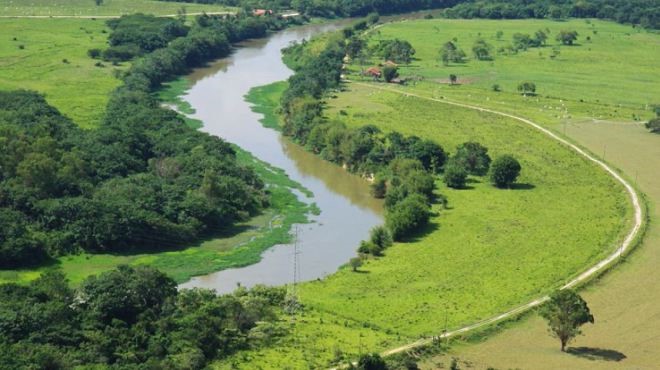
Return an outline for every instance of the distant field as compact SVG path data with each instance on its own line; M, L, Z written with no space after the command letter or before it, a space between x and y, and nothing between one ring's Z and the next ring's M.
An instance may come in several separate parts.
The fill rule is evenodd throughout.
M87 50L94 48L105 48L107 40L107 28L104 20L70 19L0 19L0 86L2 90L21 89L29 89L44 93L49 103L71 118L82 127L89 128L97 125L103 114L110 92L121 83L113 76L114 71L125 67L115 67L105 62L103 67L94 66L97 61L88 57Z
M544 20L520 20L508 21L436 19L400 22L385 25L372 33L372 44L378 40L397 38L409 41L416 50L415 59L409 66L403 66L401 71L404 76L419 75L438 84L447 82L449 74L455 74L468 87L490 90L493 84L499 84L504 92L516 92L517 83L526 79L537 84L537 94L543 97L548 96L570 101L579 101L644 109L647 104L654 104L660 95L660 85L657 78L658 62L660 55L660 38L658 34L611 22L583 20L572 20L560 22ZM543 30L548 33L547 45L539 48L531 48L514 55L497 55L497 49L511 44L514 32L532 34L539 30ZM443 65L439 58L441 45L455 39L455 44L463 50L469 58L467 63ZM472 55L473 42L479 37L493 46L493 61L478 61ZM560 30L576 30L579 34L577 44L573 46L560 46L555 39ZM559 47L559 55L553 60L551 56L554 47ZM496 35L499 30L503 33L499 40Z
M115 16L140 12L157 15L173 15L184 6L188 13L199 12L217 12L230 10L230 8L218 6L188 3L166 2L151 0L104 0L102 5L96 6L94 0L0 0L0 16Z

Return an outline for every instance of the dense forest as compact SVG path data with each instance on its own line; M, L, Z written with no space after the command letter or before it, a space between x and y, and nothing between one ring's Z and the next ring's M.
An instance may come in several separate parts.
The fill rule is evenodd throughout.
M531 18L548 18L559 19L568 17L609 19L622 23L638 24L643 27L656 29L660 28L660 4L654 0L399 0L395 1L379 0L363 0L359 1L343 0L185 0L191 2L236 6L248 9L258 8L295 10L307 15L328 17L343 16L362 16L372 12L378 12L382 14L391 14L417 10L447 8L446 15L450 17L465 18L514 19Z
M82 131L33 91L0 92L0 140L4 149L0 157L0 268L13 268L39 264L52 257L83 251L115 252L162 249L183 244L224 229L261 211L268 204L268 196L261 181L252 170L237 165L234 150L222 140L187 127L177 114L161 107L151 93L160 83L210 59L229 54L232 43L243 39L264 36L268 30L282 28L287 24L285 20L248 17L198 17L192 27L185 26L181 20L157 20L154 16L134 15L111 21L110 49L122 47L138 51L131 58L144 53L123 76L125 83L112 94L104 119L96 130Z
M287 332L288 327L275 319L286 297L284 289L257 287L251 290L239 289L234 294L219 296L212 291L200 290L177 290L175 282L157 270L146 267L122 267L85 280L77 289L71 289L61 272L50 272L26 286L11 284L0 285L0 369L69 369L84 365L100 365L104 368L129 369L202 369L212 360L227 356L239 350L265 344Z
M5 149L0 158L0 262L3 267L16 267L38 263L49 257L86 250L112 252L169 247L196 239L207 233L219 230L260 211L268 200L262 184L251 170L237 165L234 152L228 144L217 138L187 128L174 113L161 109L145 96L132 93L122 93L113 97L105 121L98 130L83 131L45 102L44 98L33 91L0 92L0 138Z

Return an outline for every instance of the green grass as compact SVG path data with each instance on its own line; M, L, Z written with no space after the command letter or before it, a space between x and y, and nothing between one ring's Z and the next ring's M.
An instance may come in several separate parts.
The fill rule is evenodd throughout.
M0 0L0 15L5 16L115 16L140 12L148 14L161 15L175 15L180 8L185 7L187 13L228 11L232 9L227 7L188 3L166 2L151 0L104 0L102 6L96 6L94 0Z
M288 87L288 83L285 81L281 81L272 84L254 88L250 90L245 99L253 105L252 110L263 115L261 122L265 127L278 130L281 129L280 122L280 115L277 113L280 106L280 98L283 93Z
M165 252L133 254L85 254L61 257L54 265L35 270L17 270L0 271L0 283L9 282L26 282L38 277L40 273L49 268L60 268L74 285L79 284L88 276L112 269L121 264L136 265L144 264L158 268L179 282L187 281L192 277L230 268L241 267L259 262L261 253L274 245L287 243L291 241L290 229L293 224L307 222L307 214L319 211L314 204L308 205L300 201L290 189L295 189L309 196L310 192L288 178L284 172L255 159L248 153L237 148L240 163L253 167L258 174L269 187L271 194L271 207L262 214L227 231L225 235L220 235L195 245Z
M0 19L0 90L25 89L35 90L45 94L47 101L82 127L89 128L97 126L103 114L110 92L121 84L120 80L114 77L114 71L126 67L116 67L104 62L105 67L95 67L96 60L87 57L87 50L94 48L105 48L107 44L107 28L103 20L69 19Z
M183 95L190 89L191 82L186 77L181 77L169 82L163 83L161 88L156 93L156 97L166 105L180 113L188 126L195 129L199 129L203 126L203 122L197 119L192 118L189 116L196 112L194 108L187 101L183 99Z
M498 368L581 369L655 368L660 360L655 339L660 331L660 320L655 309L660 303L660 291L654 288L660 283L656 268L660 262L660 227L657 222L660 215L660 180L657 175L657 170L660 166L660 135L650 134L640 125L611 122L583 122L568 126L567 135L595 152L607 146L607 157L610 162L627 173L646 195L650 204L649 215L651 219L642 244L616 269L590 285L581 293L590 306L596 321L594 325L586 325L583 329L584 335L577 338L572 347L600 348L621 353L627 357L620 362L608 361L606 357L597 357L593 360L578 356L567 355L559 351L557 340L547 335L545 322L537 316L529 316L521 324L477 343L461 343L449 354L471 362L478 369L494 366ZM425 361L423 369L437 369L437 362L449 362L446 358L437 357Z
M469 86L489 90L493 84L499 84L505 92L515 92L519 82L526 80L535 82L539 96L549 96L571 101L581 100L598 104L619 105L635 108L644 108L646 104L657 103L660 89L656 76L660 54L660 38L658 34L611 22L580 20L559 22L544 20L521 20L509 21L433 19L392 23L379 28L372 36L372 44L381 39L399 38L409 41L417 51L414 61L408 66L403 66L401 71L404 76L417 75L439 83L446 82L450 74L455 74ZM532 34L538 30L550 30L547 46L539 48L531 48L516 55L498 55L493 51L494 61L478 61L472 57L471 47L476 39L482 38L496 49L510 44L514 33L518 32ZM439 59L439 50L442 44L455 38L457 45L465 51L470 58L467 63L444 66ZM555 38L560 30L575 30L579 32L578 46L560 46L560 54L554 61L550 57L553 47L559 46ZM500 41L496 37L497 30L504 32ZM621 94L623 88L627 93Z
M446 325L450 329L490 317L555 289L612 251L630 226L632 211L623 188L599 168L541 133L515 120L411 97L369 86L347 84L343 92L328 100L327 118L345 122L350 128L373 123L386 132L394 130L436 141L452 152L463 141L476 140L489 147L492 156L508 153L515 155L522 163L523 170L518 190L497 190L481 178L473 178L468 190L450 190L438 181L439 192L448 197L449 210L434 206L435 215L425 233L387 250L385 257L368 261L358 274L346 268L323 280L304 284L299 289L306 310L305 319L296 325L297 341L288 337L270 348L252 351L216 365L226 369L231 364L239 368L316 368L328 363L337 351L354 355L360 352L391 348L397 343L410 342L421 336L438 335ZM493 81L451 87L434 80L459 68L466 71L478 62L471 61L464 67L436 67L434 48L423 27L437 27L447 34L456 33L462 38L504 30L505 35L525 23L532 33L540 27L569 27L586 25L583 20L560 23L541 21L442 21L401 22L382 27L376 37L394 36L412 41L418 50L418 60L401 70L403 75L422 74L426 80L406 87L388 87L431 97L440 97L494 108L528 117L560 130L560 124L591 116L622 120L649 113L644 105L653 97L643 90L620 99L627 106L619 107L615 92L603 90L597 95L592 91L604 67L595 66L595 72L563 90L561 83L553 84L550 71L536 85L550 89L551 96L525 98L511 91L519 79L525 79L545 66L526 67L531 57L524 53L511 57L509 73L501 72L495 59L499 82L506 90L500 93L490 91ZM629 84L657 92L657 82L641 82L634 79ZM329 323L343 323L348 327L359 327L337 334ZM641 64L640 73L649 73L654 62L631 59ZM598 22L598 30L623 28L619 25ZM313 363L309 358L309 348L322 348ZM614 58L623 64L628 56L613 49ZM619 72L612 76L614 83L626 83ZM487 68L480 71L474 66L473 75L490 73ZM572 53L562 48L562 58L568 58ZM559 61L544 59L542 65ZM635 41L635 47L644 47L641 42ZM594 100L580 102L589 96ZM625 41L620 37L613 44Z

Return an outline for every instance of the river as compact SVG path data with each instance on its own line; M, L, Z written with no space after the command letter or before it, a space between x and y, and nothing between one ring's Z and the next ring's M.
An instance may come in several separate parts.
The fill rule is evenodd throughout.
M322 212L319 216L311 216L312 223L298 226L298 251L296 265L300 282L322 278L334 272L355 255L360 241L367 238L370 229L383 222L382 202L372 198L366 181L306 151L274 130L263 127L259 121L263 116L253 112L244 97L251 88L287 79L293 72L286 67L281 59L281 50L292 42L308 39L313 35L338 29L342 26L342 22L328 24L313 25L291 28L277 33L265 39L251 41L240 44L231 56L212 63L207 67L198 69L188 76L192 83L192 87L183 98L197 111L192 117L201 120L204 124L202 130L231 142L250 152L256 157L286 171L289 177L313 192L315 197L303 201L315 202ZM239 285L249 287L259 284L272 285L283 285L291 283L294 278L294 247L290 245L277 245L265 252L259 263L243 268L225 270L194 278L179 287L184 288L205 288L214 289L219 293L229 293Z

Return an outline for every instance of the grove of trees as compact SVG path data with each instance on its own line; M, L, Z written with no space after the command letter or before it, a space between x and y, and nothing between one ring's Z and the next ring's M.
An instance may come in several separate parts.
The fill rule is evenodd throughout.
M71 369L82 365L110 369L202 369L213 360L223 358L237 351L266 344L287 332L287 327L277 320L277 313L283 305L286 293L283 288L256 287L252 290L238 289L234 294L218 296L214 291L200 290L177 290L175 282L154 268L121 266L116 269L87 279L78 288L71 288L61 272L48 272L27 285L8 284L0 285L0 369Z

